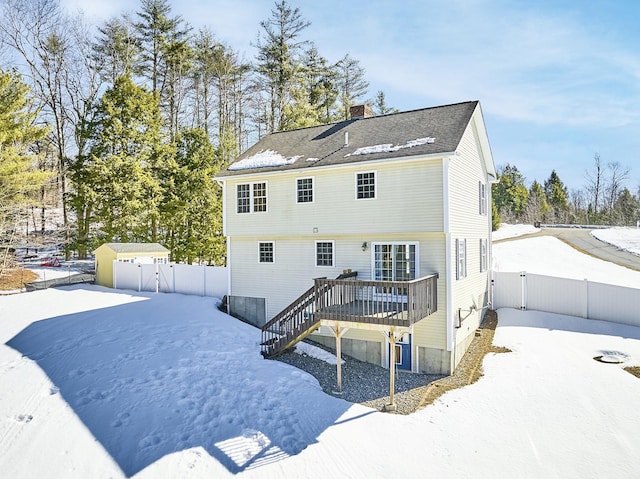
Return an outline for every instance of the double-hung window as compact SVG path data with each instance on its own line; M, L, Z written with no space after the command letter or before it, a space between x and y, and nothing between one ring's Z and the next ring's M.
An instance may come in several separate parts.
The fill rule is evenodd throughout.
M488 264L487 262L488 258L488 250L487 239L480 239L480 272L483 272L487 270Z
M297 203L309 203L313 202L313 177L307 178L300 178L296 180L297 186Z
M487 197L486 190L487 186L485 183L479 182L479 214L482 215L487 215Z
M376 199L376 172L374 171L372 172L364 172L356 174L356 199Z
M456 262L457 266L456 271L456 279L461 279L467 277L466 248L466 239L456 239Z
M334 256L334 248L335 244L334 241L315 241L316 251L316 266L323 267L333 267L335 263Z
M274 242L259 242L259 263L274 263Z
M267 212L267 186L266 182L259 182L255 183L237 184L237 213Z

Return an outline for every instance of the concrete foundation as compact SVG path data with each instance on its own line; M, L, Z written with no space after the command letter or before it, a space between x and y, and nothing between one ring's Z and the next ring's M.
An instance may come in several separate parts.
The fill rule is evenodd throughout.
M266 302L264 298L259 298L239 296L228 296L228 304L229 314L252 324L258 327L262 327L266 322Z

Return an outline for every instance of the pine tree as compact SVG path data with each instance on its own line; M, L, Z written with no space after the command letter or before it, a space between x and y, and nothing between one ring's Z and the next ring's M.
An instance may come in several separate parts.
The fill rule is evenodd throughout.
M192 52L188 42L188 34L191 28L186 25L180 16L171 17L171 6L167 0L141 0L141 11L137 13L140 21L135 24L142 52L140 56L141 63L140 67L143 74L151 82L151 91L159 97L164 114L166 125L172 138L175 135L182 103L186 94L184 82L188 74L192 60Z
M352 58L347 54L334 67L336 74L339 93L339 99L343 115L343 119L349 119L350 111L350 107L356 104L358 100L366 95L369 85L365 78L365 70L360 64L358 60Z
M92 47L94 56L101 66L100 73L103 79L113 85L117 78L125 74L135 76L141 73L140 63L141 45L131 21L128 17L123 15L119 18L113 18L105 22L102 26L98 28L99 34L98 38L94 40Z
M385 93L382 91L378 91L375 98L372 102L372 106L373 110L376 115L383 115L391 113L397 112L398 110L387 105Z
M175 151L176 167L172 175L172 187L166 198L170 200L164 206L162 222L166 227L165 244L171 249L173 261L190 263L203 262L210 264L224 264L224 256L226 252L226 245L222 232L222 192L214 177L221 167L220 155L216 153L203 129L182 129L177 139Z
M99 236L102 241L155 241L158 211L162 190L158 170L166 167L167 159L161 144L159 107L154 94L142 87L136 86L127 74L117 79L113 87L105 92L97 109L95 118L85 133L90 146L87 155L80 155L71 166L71 176L74 186L71 202L76 209L78 220L78 248L82 256L91 240L88 234L91 225L99 228Z
M46 172L36 168L38 158L33 153L33 145L47 135L47 127L33 125L38 112L34 110L30 91L16 72L5 72L0 69L0 237L5 248L0 265L0 274L6 265L8 248L12 245L19 222L23 219L26 208L32 201L31 194L39 191L50 175Z
M286 107L291 102L291 95L299 63L299 52L306 42L299 39L301 33L309 26L311 22L304 20L298 8L291 8L286 0L275 3L275 7L271 12L271 18L260 23L262 30L259 36L257 46L258 50L256 70L260 79L259 88L264 96L265 104L263 115L259 120L265 124L267 133L281 130L288 122L286 117L287 111Z
M515 221L519 220L521 214L522 214L528 198L528 191L524 183L524 178L515 165L506 164L506 166L499 168L498 173L499 182L492 185L492 194L497 208L501 217L509 221Z
M549 178L544 182L544 189L545 195L553 213L555 221L564 222L568 207L568 190L559 177L555 170L553 170Z

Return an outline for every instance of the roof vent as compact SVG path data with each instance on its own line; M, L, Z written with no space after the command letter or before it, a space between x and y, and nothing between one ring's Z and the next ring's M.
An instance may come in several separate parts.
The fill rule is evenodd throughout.
M344 143L343 147L348 147L349 143L349 136L348 132L345 132L344 135Z
M370 105L366 104L356 105L350 107L350 119L354 120L357 119L369 118L374 116L373 111Z

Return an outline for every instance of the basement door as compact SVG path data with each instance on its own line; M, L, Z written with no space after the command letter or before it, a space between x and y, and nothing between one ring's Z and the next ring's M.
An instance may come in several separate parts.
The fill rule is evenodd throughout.
M403 370L411 370L411 334L407 333L402 336L402 339L397 340L395 345L396 351L396 368ZM391 349L391 344L389 344L389 349ZM389 361L391 357L391 353L389 355Z

